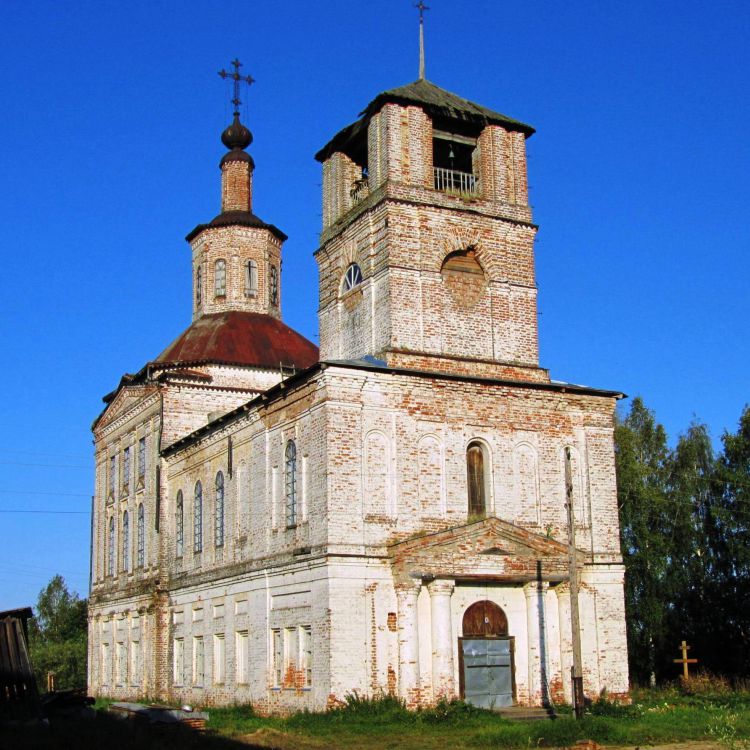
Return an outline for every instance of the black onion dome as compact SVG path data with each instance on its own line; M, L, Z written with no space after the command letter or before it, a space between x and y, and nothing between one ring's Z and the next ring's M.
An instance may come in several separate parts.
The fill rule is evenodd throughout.
M249 129L240 122L239 114L235 112L233 122L223 132L221 136L222 143L229 149L245 149L252 143L253 137Z

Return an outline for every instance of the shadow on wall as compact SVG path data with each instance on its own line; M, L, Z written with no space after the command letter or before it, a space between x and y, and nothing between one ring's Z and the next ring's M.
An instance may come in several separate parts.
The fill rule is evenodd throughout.
M193 748L212 750L259 750L259 746L195 730L176 724L158 725L131 719L116 718L104 711L98 711L95 719L61 721L48 726L37 724L22 726L0 726L0 748L18 750L133 750L189 750Z
M543 707L550 707L551 701L549 686L547 643L546 635L547 631L546 614L544 596L545 598L545 591L542 582L542 565L541 561L537 561L537 588L536 592L539 626L539 644L541 679L542 703Z

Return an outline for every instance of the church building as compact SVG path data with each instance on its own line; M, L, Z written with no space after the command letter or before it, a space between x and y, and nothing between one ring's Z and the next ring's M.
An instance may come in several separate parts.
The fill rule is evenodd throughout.
M238 115L222 134L221 213L188 233L192 262L191 325L154 359L121 379L94 425L96 468L89 620L89 691L98 696L208 705L252 703L259 712L322 710L349 695L399 695L411 708L458 696L481 707L572 702L571 566L578 574L584 691L589 695L627 696L627 652L613 439L613 411L620 393L555 381L539 363L534 255L535 226L528 201L525 142L534 128L420 80L379 94L316 154L323 173L323 223L318 250L320 349L281 322L283 231L252 213L254 161L247 151L253 137ZM575 522L576 549L569 564L567 499Z

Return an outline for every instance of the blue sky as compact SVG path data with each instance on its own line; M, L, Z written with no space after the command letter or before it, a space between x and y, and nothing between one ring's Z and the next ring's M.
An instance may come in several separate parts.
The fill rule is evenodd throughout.
M409 0L294 2L5 2L0 55L3 111L0 121L2 291L3 397L0 510L66 510L73 514L0 513L0 608L35 603L38 590L58 571L83 595L88 582L89 512L93 473L90 425L122 373L135 371L161 351L190 321L190 257L184 235L218 213L220 132L230 119L227 90L216 72L237 55L256 79L243 117L255 135L255 212L287 233L282 282L285 321L316 341L317 282L313 256L320 227L320 169L312 154L380 92L417 78L417 15ZM746 1L586 1L569 3L432 0L427 17L427 77L440 86L535 126L539 132L528 141L530 196L540 228L537 245L541 361L556 378L642 395L674 439L695 417L707 422L716 441L725 429L734 430L748 395L749 350L747 333L750 170L747 40L750 6Z

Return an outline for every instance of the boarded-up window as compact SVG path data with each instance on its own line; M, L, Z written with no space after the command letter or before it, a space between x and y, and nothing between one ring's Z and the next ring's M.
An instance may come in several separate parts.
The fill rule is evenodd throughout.
M226 296L226 263L224 259L220 259L215 262L215 273L214 277L215 287L215 296Z
M485 452L482 445L478 443L471 443L467 450L468 508L469 517L484 517L486 513L486 499Z
M258 292L258 271L257 262L254 260L248 260L245 266L245 295L248 297L256 297Z
M464 613L462 624L463 637L499 637L508 635L508 625L507 618L502 608L490 601L484 600L472 604Z

